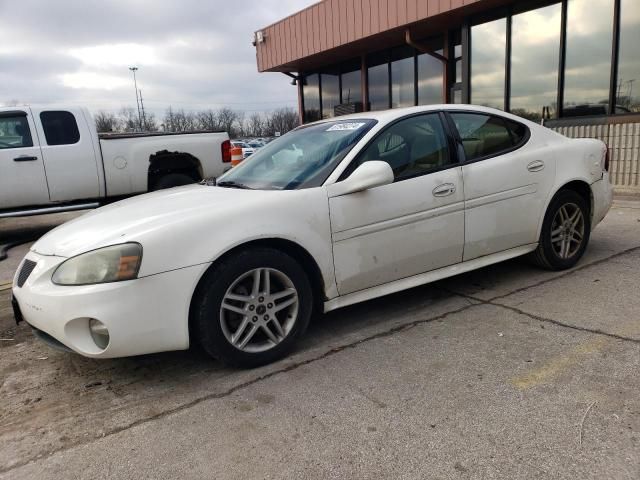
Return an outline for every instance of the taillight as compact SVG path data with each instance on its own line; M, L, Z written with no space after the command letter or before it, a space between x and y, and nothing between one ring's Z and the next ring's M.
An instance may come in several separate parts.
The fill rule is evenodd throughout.
M231 161L231 144L230 140L226 140L222 142L221 146L222 162L225 163L230 163Z
M609 171L610 157L610 155L608 145L605 144L604 161L604 171Z

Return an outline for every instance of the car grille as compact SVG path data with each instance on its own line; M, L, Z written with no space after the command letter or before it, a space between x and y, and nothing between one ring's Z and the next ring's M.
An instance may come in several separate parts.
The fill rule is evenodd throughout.
M22 287L36 266L36 262L30 261L32 260L25 259L18 276L17 281L17 286Z

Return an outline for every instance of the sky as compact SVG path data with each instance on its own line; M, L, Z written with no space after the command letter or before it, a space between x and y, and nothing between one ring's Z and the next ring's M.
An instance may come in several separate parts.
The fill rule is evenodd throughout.
M122 106L136 106L132 74L127 67L138 66L137 78L146 110L162 115L169 105L187 110L216 109L224 106L250 113L297 105L297 93L289 78L280 73L257 73L255 49L252 45L253 32L308 6L318 0L19 0L0 0L0 30L3 40L0 44L0 104L63 104L86 105L93 111L118 111Z

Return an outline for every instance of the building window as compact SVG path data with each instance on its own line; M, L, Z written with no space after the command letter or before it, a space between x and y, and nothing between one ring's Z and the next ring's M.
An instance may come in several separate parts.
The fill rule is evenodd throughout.
M567 116L600 111L605 114L609 98L613 28L614 0L569 0L567 17L566 62L563 114Z
M318 121L321 117L319 79L319 75L317 74L307 75L304 79L303 88L304 120L306 122Z
M336 74L322 73L320 82L322 94L321 96L322 100L322 118L330 118L334 116L334 107L340 103L340 97L339 75Z
M359 69L352 71L343 72L341 76L341 80L342 88L341 86L342 98L341 103L345 104L349 104L362 102L361 75L361 70Z
M391 75L391 108L399 108L413 106L416 104L415 97L415 62L414 58L415 54L413 48L404 47L392 50Z
M615 113L640 112L640 55L638 55L638 49L640 45L640 5L638 0L621 0L620 46L617 83L616 88L616 106Z
M562 10L561 3L512 16L511 78L511 89L510 108L512 113L537 122L541 120L544 106L553 118L556 113L558 76L558 61L560 46L560 35Z
M418 76L418 97L417 101L418 105L438 104L443 102L443 73L444 71L443 62L432 56L427 54L422 54L417 56ZM442 49L436 52L442 55Z
M369 92L369 104L370 110L381 110L389 108L389 91L388 68L387 64L380 65L368 68Z
M505 62L506 50L506 19L502 18L491 22L473 26L471 30L471 101L475 104L504 109Z

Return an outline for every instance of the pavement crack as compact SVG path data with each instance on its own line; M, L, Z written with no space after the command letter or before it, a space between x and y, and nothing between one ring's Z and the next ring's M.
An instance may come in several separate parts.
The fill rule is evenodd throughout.
M39 453L37 457L29 458L7 467L0 467L0 474L4 474L43 459L57 453L63 452L79 446L92 443L103 438L109 437L138 426L182 412L207 401L225 398L237 392L276 376L296 370L307 365L312 364L344 351L375 340L395 335L422 325L441 320L479 305L478 303L470 303L459 308L431 317L421 319L395 326L389 329L328 350L321 354L314 357L292 363L283 367L234 386L222 392L212 393L196 398L188 402L147 417L141 418L126 425L111 430L87 439L81 439L77 441L68 443L57 448L44 452Z
M488 300L490 302L502 299L512 295L518 293L543 285L550 282L564 278L578 272L601 264L624 255L640 250L640 246L635 246L601 259L577 267L566 271L564 273L548 278L527 286L519 288L507 293L493 297ZM450 292L455 294L465 296L457 292Z
M571 324L550 318L544 317L527 312L519 308L496 302L492 299L486 300L470 295L454 292L440 287L445 291L449 293L454 294L472 301L479 302L476 304L488 305L506 309L518 314L522 315L541 322L548 323L582 332L600 335L631 343L640 344L640 339L625 336L612 333L599 329L592 329Z

